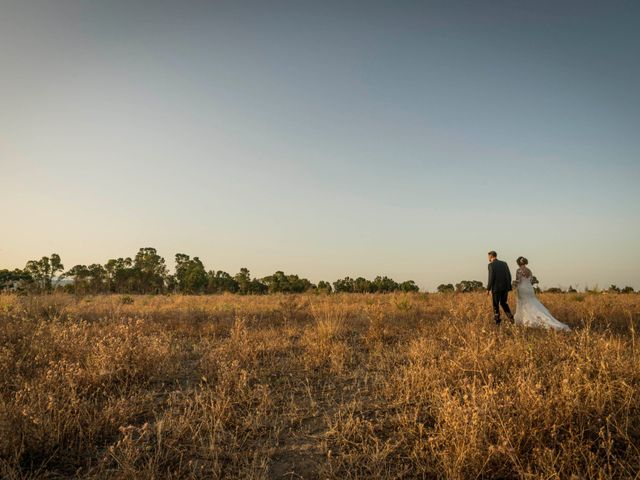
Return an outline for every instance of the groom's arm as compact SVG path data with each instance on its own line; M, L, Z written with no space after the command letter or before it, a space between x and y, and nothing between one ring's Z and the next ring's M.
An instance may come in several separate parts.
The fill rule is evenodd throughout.
M490 292L492 289L495 278L495 275L493 267L492 269L493 264L491 262L488 266L488 275L487 290Z

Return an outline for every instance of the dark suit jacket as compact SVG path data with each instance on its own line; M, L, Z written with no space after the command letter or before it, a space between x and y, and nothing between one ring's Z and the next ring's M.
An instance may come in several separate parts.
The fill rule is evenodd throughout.
M510 271L507 263L497 259L488 264L488 271L489 273L487 285L487 290L494 292L504 292L512 290L512 281Z

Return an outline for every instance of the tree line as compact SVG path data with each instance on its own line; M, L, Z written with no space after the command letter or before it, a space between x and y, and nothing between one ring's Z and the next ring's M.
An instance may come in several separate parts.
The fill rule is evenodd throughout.
M235 276L221 270L207 270L199 258L180 253L175 255L175 271L170 274L163 257L158 254L154 247L141 248L134 257L111 259L104 264L76 265L66 271L59 255L55 253L37 260L29 260L23 269L0 270L0 290L8 290L38 293L49 293L56 289L61 289L70 293L83 294L115 293L128 294L150 294L171 293L202 294L235 293L240 294L301 293L311 291L325 292L366 293L417 292L420 288L411 280L399 283L386 276L378 276L373 280L346 277L335 282L321 281L315 284L305 278L279 271L262 278L252 277L248 268L242 268Z
M295 274L286 274L280 271L262 278L252 277L248 268L242 268L235 276L221 270L207 270L199 258L180 253L175 255L175 273L169 273L165 260L153 247L140 248L134 257L111 259L104 264L76 265L66 271L59 255L54 253L39 260L29 260L23 269L0 269L0 291L7 290L34 293L49 293L56 289L77 294L117 293L126 294L157 294L164 293L209 294L229 293L258 295L274 293L301 293L309 291L347 293L369 293L418 292L419 288L412 279L399 283L386 276L378 276L371 280L360 277L355 278L347 277L332 282L320 281L316 284ZM438 293L470 293L484 290L483 282L475 280L464 280L456 284L442 284L437 287ZM634 293L634 288L627 286L622 288L612 285L604 292L611 293ZM544 290L550 293L562 293L566 291L556 287ZM539 293L538 280L533 276L534 287ZM572 286L566 292L578 292Z

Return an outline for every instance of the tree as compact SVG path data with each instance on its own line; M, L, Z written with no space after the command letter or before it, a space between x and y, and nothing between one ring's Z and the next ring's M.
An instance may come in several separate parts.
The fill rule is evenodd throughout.
M191 264L191 267L188 271L185 281L185 291L191 293L203 293L208 283L207 274L203 264L198 257L194 257Z
M49 257L44 256L39 260L31 260L27 262L24 271L28 274L32 281L32 285L36 291L50 293L53 288L53 280L57 274L63 272L64 268L59 255L54 253ZM63 277L63 275L58 275L56 285Z
M399 289L404 292L419 292L419 288L415 283L413 280L403 281L399 286Z
M178 253L175 256L175 272L176 280L179 286L182 280L183 282L187 267L190 260L189 255Z
M615 285L611 285L608 290L609 293L620 293L621 290Z
M272 275L262 278L261 282L267 287L267 293L302 293L316 287L306 278L301 278L297 275L287 275L281 271L277 271Z
M552 288L547 288L545 291L545 293L563 293L562 289L557 287L550 287Z
M453 284L441 284L437 287L437 291L440 293L452 293L456 290Z
M259 295L267 293L268 289L268 287L258 279L256 278L255 278L250 281L248 288L248 293L251 294L255 295Z
M263 294L268 292L268 286L257 278L252 279L249 270L243 266L238 274L235 275L234 279L238 285L238 292L241 294Z
M634 289L633 288L629 286L626 286L619 292L625 294L634 293Z
M371 293L375 291L375 287L372 282L362 277L359 277L354 280L353 285L353 293Z
M482 282L473 280L473 281L464 280L455 285L455 291L461 293L467 293L480 291L484 290L483 284Z
M104 265L104 267L106 274L106 284L107 291L118 293L128 293L134 291L135 273L132 267L133 263L130 257L125 258L111 259Z
M332 287L330 283L326 281L319 281L317 286L317 290L323 292L327 293L331 293L332 291Z
M77 294L86 293L87 289L86 283L86 279L89 275L88 269L86 265L76 265L70 269L66 272L66 276L73 279L73 291Z
M175 258L176 262L175 272L175 277L177 285L180 291L184 293L203 293L208 284L208 276L203 264L197 256L192 259L187 255L183 254L176 254Z
M223 271L213 271L213 270L208 273L208 283L206 289L207 293L225 293L223 292L237 293L239 289L239 284L231 275Z
M247 294L249 293L251 281L250 272L246 267L243 267L238 274L236 274L234 278L238 285L238 293L243 294Z
M29 283L31 279L30 275L26 272L22 270L18 269L10 270L6 269L2 269L0 272L0 291L7 290L18 290L22 287L24 283Z
M298 277L298 275L289 275L287 277L292 293L301 293L317 288L314 284L305 278Z
M267 287L269 293L289 293L292 291L292 287L287 276L282 271L278 271L271 275L263 278L262 281Z
M177 280L175 275L171 274L169 274L165 276L165 285L168 292L172 292L173 293L178 291L179 289Z
M343 279L337 280L333 283L334 289L336 293L354 293L354 280L347 276Z
M156 249L151 247L140 248L134 259L134 263L133 268L135 272L136 282L136 290L140 293L159 293L163 291L165 278L167 274L167 270L164 258L158 255Z
M377 276L372 283L374 288L373 292L383 293L387 293L392 292L398 290L399 286L395 281L390 278L386 277Z
M104 267L99 264L95 263L88 266L87 268L89 275L89 288L92 293L100 293L106 291L106 271Z
M82 265L77 265L68 270L64 276L73 278L73 286L69 286L68 288L72 288L74 293L78 294L81 293L101 293L107 290L106 277L107 271L101 264L92 264L88 266Z

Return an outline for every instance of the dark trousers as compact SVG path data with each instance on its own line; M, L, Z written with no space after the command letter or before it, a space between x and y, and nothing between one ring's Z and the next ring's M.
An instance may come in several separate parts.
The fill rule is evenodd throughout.
M511 320L513 320L513 316L507 302L508 298L508 291L502 291L500 292L492 292L492 301L493 305L494 317L496 324L500 324L501 321L500 316L500 305L507 316Z

